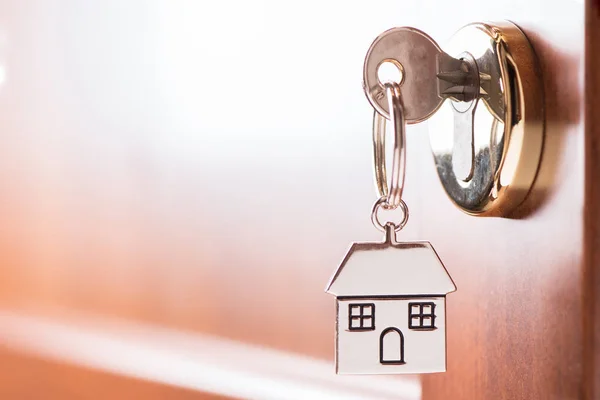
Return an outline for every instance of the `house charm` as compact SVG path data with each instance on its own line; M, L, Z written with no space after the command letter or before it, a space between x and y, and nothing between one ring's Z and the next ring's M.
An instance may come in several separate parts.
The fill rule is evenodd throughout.
M432 246L429 242L412 242L400 243L395 241L394 235L388 235L384 243L354 243L333 276L325 291L336 296L337 312L336 343L336 372L340 374L394 374L444 372L446 368L446 324L445 303L447 294L456 290L455 285Z

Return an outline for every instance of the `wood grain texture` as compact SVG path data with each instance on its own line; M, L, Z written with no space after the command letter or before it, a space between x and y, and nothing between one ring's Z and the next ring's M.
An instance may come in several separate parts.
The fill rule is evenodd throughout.
M585 46L585 57L586 61L585 80L585 197L586 201L584 209L585 219L585 229L584 240L585 258L583 282L584 327L583 354L584 375L583 398L587 400L600 399L600 208L600 187L598 183L600 179L600 112L600 55L598 51L600 47L600 2L593 0L587 0L586 5Z
M444 205L425 204L423 231L433 242L455 280L458 290L456 294L448 297L448 373L423 377L424 400L453 399L542 399L563 400L580 398L582 385L582 355L585 350L582 344L582 318L586 311L582 295L585 266L583 241L584 225L583 205L591 200L584 196L584 189L594 184L594 178L583 179L583 160L584 124L580 117L584 96L580 88L583 33L575 22L553 25L558 32L576 32L578 43L566 51L566 38L551 34L552 24L549 19L537 25L520 24L533 43L540 60L545 89L547 120L544 152L540 171L532 192L521 208L511 219L478 219L462 215ZM426 203L443 195L430 183L435 178L427 176L421 190Z

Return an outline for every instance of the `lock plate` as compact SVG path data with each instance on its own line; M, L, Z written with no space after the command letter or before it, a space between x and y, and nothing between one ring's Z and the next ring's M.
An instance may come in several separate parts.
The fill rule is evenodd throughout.
M479 71L480 89L478 98L469 103L448 99L430 119L430 140L438 175L447 194L460 209L468 214L480 216L507 216L525 199L534 182L542 153L544 129L543 85L537 60L534 51L524 33L515 25L509 22L489 24L477 23L460 29L443 50L452 56L475 62Z

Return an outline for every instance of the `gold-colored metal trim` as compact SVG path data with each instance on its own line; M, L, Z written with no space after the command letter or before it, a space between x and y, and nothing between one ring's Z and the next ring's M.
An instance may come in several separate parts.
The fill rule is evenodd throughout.
M451 100L447 100L437 113L430 119L430 141L439 177L446 192L453 202L465 213L478 216L507 216L524 201L534 182L541 158L544 134L544 107L543 84L537 58L531 45L523 32L510 21L490 24L477 23L469 25L459 30L445 50L451 55L470 54L477 64L481 78L480 94L472 111L472 126L461 124L460 108ZM457 176L453 166L462 151L456 149L459 134L471 134L472 147L462 155L472 158L472 173L464 180ZM450 127L454 126L454 132L449 132Z

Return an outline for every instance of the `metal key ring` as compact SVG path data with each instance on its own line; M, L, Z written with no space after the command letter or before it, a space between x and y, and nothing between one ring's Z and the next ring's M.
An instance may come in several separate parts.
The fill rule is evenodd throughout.
M399 84L394 82L388 82L384 84L390 112L390 119L392 124L394 141L392 167L392 171L389 188L388 188L385 149L385 143L386 119L376 111L374 112L373 127L374 161L376 184L380 197L388 199L383 207L389 209L396 209L401 203L402 195L405 177L406 153L405 117Z
M387 222L386 224L382 224L379 218L378 213L380 207L384 207L387 201L386 197L382 197L376 201L372 209L371 220L374 226L378 229L384 232L386 231L385 225L390 224L394 226L394 231L398 232L404 228L408 221L409 217L409 211L406 203L401 199L399 205L403 213L403 217L401 221L397 224L392 222Z

